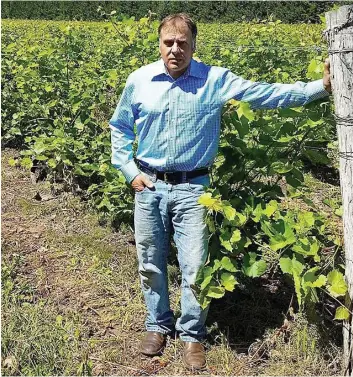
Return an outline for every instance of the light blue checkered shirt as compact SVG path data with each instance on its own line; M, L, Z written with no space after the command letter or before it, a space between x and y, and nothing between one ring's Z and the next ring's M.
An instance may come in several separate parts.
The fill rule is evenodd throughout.
M319 80L308 83L298 82L294 84L271 84L245 80L222 67L210 66L192 60L187 70L182 76L175 80L169 75L162 59L135 71L129 76L124 90L110 122L112 146L112 164L122 171L127 181L131 182L140 172L133 159L132 145L136 137L134 130L135 123L138 139L137 159L160 171L189 171L211 165L217 153L219 138L222 106L230 99L248 102L253 109L301 106L311 101L328 95L323 86L323 81Z

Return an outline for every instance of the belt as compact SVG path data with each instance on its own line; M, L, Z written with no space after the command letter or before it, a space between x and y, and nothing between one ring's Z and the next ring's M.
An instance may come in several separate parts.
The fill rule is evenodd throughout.
M153 168L147 167L137 160L138 165L140 170L145 173L156 177L158 179L166 182L172 184L178 184L188 182L190 179L205 175L209 172L208 168L204 168L198 169L191 171L185 171L163 172L159 171Z

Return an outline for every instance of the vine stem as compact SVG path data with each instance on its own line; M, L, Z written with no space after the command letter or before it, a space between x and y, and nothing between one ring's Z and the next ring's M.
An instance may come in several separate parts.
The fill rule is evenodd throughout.
M130 46L125 36L123 36L119 29L117 27L116 23L111 19L112 24L115 30L122 40L126 45L126 46Z
M47 120L54 121L54 119L52 118L37 118L33 119L26 122L30 123L38 121L43 121Z
M319 288L319 289L326 293L326 294L332 298L337 302L343 307L347 309L348 312L352 315L353 315L353 312L344 304L340 302L337 298L332 295L326 290L320 287Z
M70 91L70 85L69 68L69 59L68 50L69 40L69 36L67 36L66 39L66 78L68 89L68 94ZM69 106L69 111L71 119L73 116L72 112L72 108L70 104Z

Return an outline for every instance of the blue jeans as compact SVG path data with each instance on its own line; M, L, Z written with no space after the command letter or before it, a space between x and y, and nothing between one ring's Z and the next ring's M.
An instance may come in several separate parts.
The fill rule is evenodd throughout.
M172 226L174 230L174 239L178 252L178 259L182 275L181 294L181 314L176 323L175 328L183 341L200 342L206 335L205 323L208 309L203 310L197 300L192 286L195 282L198 271L206 261L208 253L208 229L205 223L206 209L198 203L198 199L204 191L204 186L209 186L209 175L194 178L187 183L172 185L160 180L154 180L154 190L145 187L144 191L135 193L135 237L139 263L139 274L148 314L145 322L147 331L155 331L165 334L171 334L174 329L174 315L170 308L167 271L167 258L170 246L170 237ZM148 176L152 181L152 177Z

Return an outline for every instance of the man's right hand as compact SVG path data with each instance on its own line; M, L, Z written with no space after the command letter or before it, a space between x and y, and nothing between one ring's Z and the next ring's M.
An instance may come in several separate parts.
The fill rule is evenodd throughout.
M143 191L146 186L151 189L155 187L154 186L150 179L142 174L139 174L139 175L135 177L131 183L132 186L135 191L135 192L139 192Z

